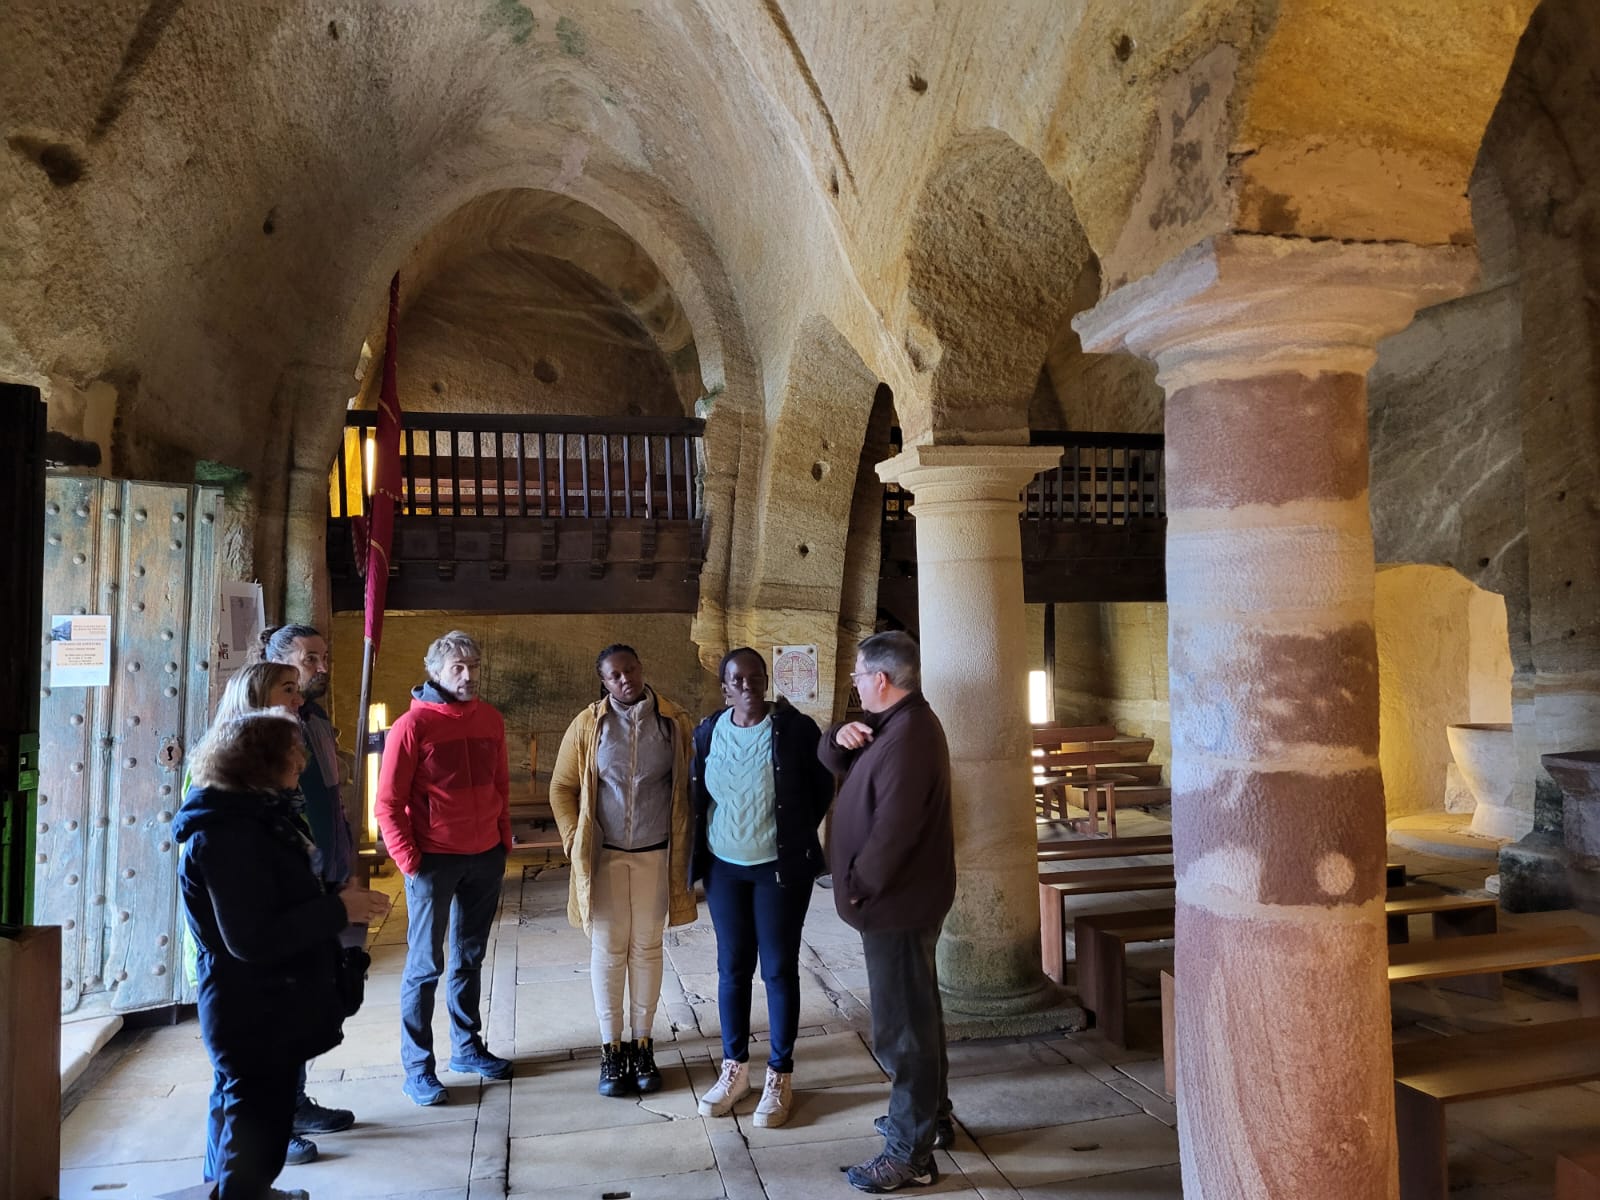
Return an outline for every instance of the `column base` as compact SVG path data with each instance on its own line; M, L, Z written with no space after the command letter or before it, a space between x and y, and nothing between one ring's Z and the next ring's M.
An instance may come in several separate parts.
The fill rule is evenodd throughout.
M1573 898L1567 872L1566 856L1560 834L1540 831L1529 834L1517 843L1502 847L1499 852L1500 904L1505 911L1514 913L1557 910L1571 907Z
M947 1037L960 1040L1029 1035L1052 1032L1077 1032L1089 1027L1089 1018L1072 993L1041 975L1039 991L1025 996L993 997L953 996L941 989Z

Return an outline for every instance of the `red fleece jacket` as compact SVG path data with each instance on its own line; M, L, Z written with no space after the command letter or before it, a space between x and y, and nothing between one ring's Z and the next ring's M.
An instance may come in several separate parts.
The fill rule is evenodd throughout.
M388 852L403 873L414 876L424 853L475 854L502 844L509 852L512 844L509 811L509 780L503 718L484 701L440 702L414 695L410 710L398 718L387 737L376 801L377 818Z

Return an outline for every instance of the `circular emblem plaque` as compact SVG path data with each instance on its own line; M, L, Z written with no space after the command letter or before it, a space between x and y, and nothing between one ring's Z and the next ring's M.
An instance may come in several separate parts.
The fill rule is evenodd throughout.
M812 702L818 698L818 670L815 645L774 647L774 682L777 693L793 702Z

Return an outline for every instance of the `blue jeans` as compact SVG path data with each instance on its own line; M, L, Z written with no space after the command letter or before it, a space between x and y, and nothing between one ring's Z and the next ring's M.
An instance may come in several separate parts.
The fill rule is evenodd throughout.
M436 989L446 964L445 951L447 933L450 951L450 971L445 999L451 1019L453 1053L464 1054L482 1048L480 1005L482 965L500 898L507 851L498 846L474 855L424 854L417 873L404 879L408 910L408 951L400 991L402 1063L408 1076L435 1069L432 1022Z
M920 1165L930 1159L937 1118L952 1113L947 1087L948 1061L935 954L940 928L861 933L870 993L874 1055L892 1080L885 1153L901 1161Z
M747 1062L753 978L758 958L767 994L770 1034L769 1069L785 1073L793 1071L793 1051L799 1025L800 995L798 960L803 926L812 892L809 881L803 886L782 885L774 863L749 868L713 858L706 880L707 901L717 938L719 1011L724 1058Z
M222 1136L225 1105L225 1078L221 1071L215 1071L213 1088L209 1100L207 1136L203 1166L203 1180L212 1183L217 1177L218 1146ZM306 1100L306 1088L308 1063L300 1063L298 1070L294 1103L295 1110Z

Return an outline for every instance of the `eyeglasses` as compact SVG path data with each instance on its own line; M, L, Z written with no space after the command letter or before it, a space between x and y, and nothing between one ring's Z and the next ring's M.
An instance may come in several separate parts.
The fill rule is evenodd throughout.
M860 678L873 676L881 672L873 670L871 671L852 672L849 677L854 681Z

